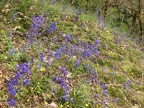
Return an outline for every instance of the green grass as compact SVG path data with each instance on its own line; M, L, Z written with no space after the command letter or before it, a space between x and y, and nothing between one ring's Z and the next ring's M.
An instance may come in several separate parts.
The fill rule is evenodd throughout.
M76 14L72 10L69 4L66 8L64 4L59 3L61 2L57 2L53 5L50 4L50 0L45 0L45 3L39 0L17 0L17 3L12 1L8 2L2 1L0 3L1 7L0 18L1 25L0 26L0 62L1 60L0 69L0 80L1 78L0 87L0 104L2 108L9 107L7 100L10 98L7 88L7 84L9 83L10 79L15 76L14 72L17 71L17 64L27 62L31 63L30 64L31 73L30 77L31 81L31 85L25 86L21 84L19 85L20 89L14 97L17 100L16 105L17 108L19 107L30 108L49 107L53 101L59 108L102 108L105 106L101 103L105 98L107 102L107 108L120 108L118 107L126 108L136 106L140 108L144 107L143 100L144 102L144 83L143 79L144 63L144 56L143 52L139 49L139 45L136 44L133 39L128 39L127 36L121 37L119 32L115 31L108 27L103 30L97 28L97 19L93 13L91 14L83 13L79 17L79 21L75 21ZM61 46L61 43L64 42L64 36L69 33L73 39L73 40L66 45L67 48L72 46L74 43L77 47L80 41L87 42L90 44L94 44L96 39L100 39L100 44L97 49L99 50L101 55L88 58L83 58L81 63L79 67L75 68L75 63L76 59L80 57L80 53L74 55L67 61L69 55L63 54L60 59L56 59L55 57L51 56L47 49L54 51ZM57 30L53 33L49 34L45 34L42 29L42 35L35 38L35 43L31 43L31 45L27 47L27 39L25 35L29 28L32 22L32 16L38 16L42 13L44 13L44 18L48 17L48 23L44 24L49 26L52 21L57 22ZM64 76L63 75L60 70L61 66L66 66L66 69L70 78L69 82L66 76L65 78L70 88L69 93L69 97L73 99L73 102L59 98L62 97L64 92L64 88L62 89L59 83L54 83L53 80L54 75L56 74L60 77ZM97 83L92 84L90 77L94 75L93 70L98 72ZM106 83L108 94L108 98L103 94L103 90L101 86L102 83ZM40 62L40 52L44 52L45 56L44 62ZM131 85L127 84L127 89L124 89L124 83L129 80L133 81ZM12 17L15 12L17 12L17 20L18 21L14 22ZM51 59L50 66L46 66L47 57ZM56 45L53 41L54 36L55 38L56 36L58 41ZM10 56L10 53L12 48L16 49ZM113 102L114 98L119 98L118 102ZM85 68L85 64L89 64L87 71ZM26 46L26 50L22 50L22 46ZM98 94L98 97L94 98L94 94ZM65 7L65 11L62 11L63 7ZM32 62L31 58L34 58L34 62ZM56 89L56 93L52 92ZM94 104L94 102L98 102L98 104ZM39 64L42 67L38 68ZM83 24L82 28L79 26ZM63 15L66 14L66 17ZM9 32L12 31L12 34ZM48 39L48 42L45 41ZM79 39L78 41L77 36Z

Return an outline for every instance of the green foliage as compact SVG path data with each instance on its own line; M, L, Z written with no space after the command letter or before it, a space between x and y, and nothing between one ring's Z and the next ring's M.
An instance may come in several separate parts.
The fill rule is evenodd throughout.
M64 6L71 1L66 0L59 1L52 5L51 0L43 0L45 1L37 0L16 0L19 2L10 1L11 8L7 14L2 13L2 15L6 20L2 21L5 23L9 20L8 25L2 24L2 28L0 28L0 61L2 61L2 66L6 66L9 71L16 71L17 64L27 62L31 63L30 64L31 75L29 77L32 83L28 86L24 86L22 82L19 86L21 87L14 97L18 100L15 107L36 107L47 107L53 102L61 108L62 105L65 108L91 108L95 107L98 108L102 108L106 106L109 108L123 107L127 107L132 106L135 102L139 107L143 107L143 98L142 96L144 92L143 82L138 86L137 82L143 79L143 52L139 50L139 46L135 44L133 40L128 39L127 36L122 37L118 31L114 31L107 27L103 29L97 27L97 18L94 12L96 7L101 9L104 4L99 0L95 0L87 2L87 0L72 0L71 2L74 7L75 12L77 8L90 11L90 12L84 11L79 17L78 21L75 21L76 13L72 14L70 5ZM93 54L92 57L82 57L81 53L79 52L75 54L70 57L66 54L62 54L60 59L57 59L54 55L50 54L49 50L50 48L51 53L55 54L56 50L60 48L62 43L64 43L64 37L68 32L72 38L72 41L68 41L66 45L67 48L71 47L75 44L77 47L80 41L87 42L91 45L96 45L96 39L100 40L100 44L97 47L100 54ZM48 27L46 31L40 31L41 35L32 39L35 39L27 47L28 37L24 34L29 30L31 23L31 16L38 16L42 13L44 13L44 18L48 17L48 21L46 24ZM121 31L126 32L128 31L128 27L125 23L123 13L118 17L119 13L115 10L107 10L110 11L114 11L118 15L113 14L114 17L111 21L111 26L116 27ZM6 86L11 78L16 75L9 75L5 74L2 69L2 76L0 72L0 76L4 85L0 86L0 97L3 97L0 100L5 101L9 98L8 95L8 91L6 90ZM68 96L73 100L69 101L65 101L62 97L66 89L60 87L60 80L59 78L55 84L53 80L54 75L63 76L65 81L70 87ZM50 23L55 21L57 24L57 29L54 33L47 34ZM124 89L124 83L131 78L132 82L132 85L127 84L127 88L131 86L131 90ZM101 86L104 82L106 84L106 88L108 91L109 100L106 95L103 93L105 89ZM60 69L63 65L66 67L66 71L68 74L64 76ZM75 65L76 60L80 58L81 61L79 66L77 68ZM17 14L17 21L13 21L12 15L16 12ZM42 51L44 54L44 59L42 62L40 59ZM114 98L119 98L118 102L113 102ZM104 99L106 99L106 105L101 104ZM53 42L55 37L57 37L57 43ZM10 53L12 48L16 49L14 52ZM94 98L94 94L98 94L98 97ZM96 101L100 102L96 105L93 105ZM24 51L21 46L25 46L26 48ZM49 57L50 59L49 66L47 63ZM7 33L13 30L12 34ZM66 11L61 11L64 7ZM85 50L81 46L81 51ZM86 69L86 64L88 64L88 69ZM97 76L95 76L94 72L97 72ZM5 6L1 7L5 10ZM82 23L84 26L80 27ZM136 94L132 95L134 91ZM4 4L0 1L1 5ZM48 40L46 44L46 39ZM68 82L68 77L70 78ZM8 106L4 104L3 106ZM63 16L66 14L66 17ZM110 21L110 18L107 19ZM47 103L47 106L44 104ZM66 48L66 52L68 51ZM32 62L32 58L34 59Z
M84 85L84 84L80 86L80 89L76 88L73 88L71 93L70 96L73 97L73 100L75 104L71 104L71 107L78 107L82 108L86 105L84 104L89 104L89 100L90 101L88 97L89 95L89 91L87 87L87 85Z

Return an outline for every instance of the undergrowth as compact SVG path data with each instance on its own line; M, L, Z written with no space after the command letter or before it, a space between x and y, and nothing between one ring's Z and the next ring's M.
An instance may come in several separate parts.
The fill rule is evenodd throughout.
M38 107L71 108L119 108L117 107L128 108L134 107L143 108L144 106L144 78L143 74L144 68L144 56L137 43L134 42L133 39L128 38L124 32L121 33L113 30L108 24L105 28L99 22L97 16L93 13L89 13L74 8L69 5L62 4L61 2L46 0L15 0L7 2L5 1L0 1L1 8L0 17L1 24L0 27L0 62L1 60L0 69L0 107L4 108L10 106L31 108Z

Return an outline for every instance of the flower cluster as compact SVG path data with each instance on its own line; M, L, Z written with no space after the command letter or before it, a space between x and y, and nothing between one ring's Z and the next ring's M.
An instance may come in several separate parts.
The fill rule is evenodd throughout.
M129 91L131 90L131 87L133 84L132 80L129 80L127 81L123 84L124 88L125 89Z
M79 67L81 62L82 62L83 58L88 58L92 57L99 56L100 52L99 53L98 47L100 44L100 40L98 39L96 39L95 43L91 44L90 44L87 42L79 41L78 46L74 44L70 45L67 43L70 42L74 39L69 35L71 34L66 34L63 40L64 40L60 47L57 49L56 50L52 55L57 59L60 59L63 54L68 55L68 59L72 58L72 57L76 58L75 61L75 66L76 68Z
M108 97L108 93L107 88L105 83L102 83L101 86L103 88L103 92L104 96ZM106 99L103 99L102 103L104 106L105 108L106 106Z
M57 59L60 59L63 52L62 53L61 48L57 49L54 55Z
M80 64L81 60L79 59L78 58L75 62L75 67L78 68L76 67L80 66Z
M107 88L105 84L106 83L102 83L101 85L103 89L103 94L106 96L108 96L108 93Z
M48 32L48 34L52 33L56 31L56 22L51 22L50 25Z
M84 58L87 57L89 58L93 56L94 55L99 55L100 53L98 50L97 46L93 44L89 45L86 41L86 43L84 43L84 52L83 50L82 54Z
M44 53L42 51L40 54L40 61L43 62L44 60Z
M95 70L94 73L90 76L91 82L92 84L100 82L98 80L98 74Z
M10 81L8 85L8 90L11 97L14 97L16 93L17 93L20 88L21 82L22 80L22 85L30 85L30 79L29 81L30 71L30 65L27 61L26 63L20 64L18 64L17 68L17 72L14 73L16 74L14 78L10 79ZM9 102L10 106L14 106L16 101L14 98L12 98L7 101Z
M66 34L65 37L65 39L64 39L66 42L66 44L68 40L69 41L71 42L72 40L72 36L71 38L70 34Z
M48 19L44 19L44 14L41 15L37 17L33 17L32 23L29 30L26 34L28 37L33 36L38 36L40 33L40 31L43 25L46 24L46 23Z
M63 75L59 76L56 74L54 76L53 80L54 82L59 84L62 90L63 88L64 90L64 92L61 98L62 99L64 99L66 101L70 101L73 99L69 98L70 85L69 87L69 83L70 79L71 78L67 77L67 72L65 67L63 65L60 69L62 74Z

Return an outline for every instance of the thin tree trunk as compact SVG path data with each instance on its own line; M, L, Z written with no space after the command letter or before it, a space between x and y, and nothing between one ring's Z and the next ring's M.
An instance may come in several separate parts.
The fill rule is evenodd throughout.
M143 33L143 29L142 20L142 0L138 0L138 19L139 23L140 35L140 40L144 41L143 40L143 36L142 38Z

